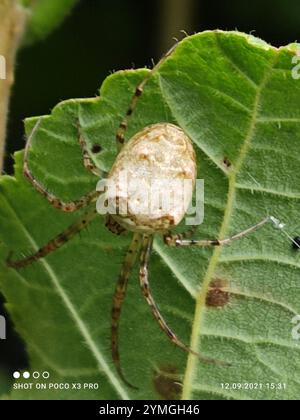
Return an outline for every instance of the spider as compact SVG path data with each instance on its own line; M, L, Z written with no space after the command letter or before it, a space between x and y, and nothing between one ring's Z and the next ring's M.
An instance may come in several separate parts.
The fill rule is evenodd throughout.
M233 241L242 238L258 229L270 221L270 217L227 239L203 240L190 239L194 231L193 227L182 233L174 233L173 230L186 215L181 206L175 202L173 211L166 215L161 215L155 218L138 214L108 215L106 225L111 232L118 234L128 231L133 232L133 239L124 260L113 297L111 329L111 342L112 360L120 377L127 385L135 388L125 377L121 367L118 342L118 330L121 311L130 275L137 258L140 264L139 277L142 293L160 327L170 340L181 349L194 355L204 362L224 364L218 361L201 356L195 350L190 348L177 337L165 321L152 295L149 284L148 271L154 236L158 234L162 236L166 246L177 247L194 246L201 247L226 245ZM180 178L190 179L195 184L197 171L194 148L191 140L180 127L166 122L159 123L146 127L132 137L129 141L125 142L125 136L130 118L134 111L148 81L153 76L175 48L175 45L153 68L137 86L129 104L126 114L120 124L116 136L116 143L118 154L109 174L105 174L93 162L90 151L84 138L79 121L77 125L79 143L82 150L84 167L99 178L113 179L123 168L135 173L143 172L148 180L157 173L166 177L170 175ZM59 248L87 226L98 214L95 206L91 209L91 204L96 202L101 193L97 191L90 192L79 199L72 202L65 202L49 192L34 176L29 167L29 152L31 143L42 120L38 120L30 134L25 147L23 172L25 176L36 190L45 197L52 206L64 212L71 212L88 207L83 216L61 233L33 254L22 259L13 261L10 254L7 260L8 266L14 269L21 269L48 255ZM130 195L127 199L130 205ZM168 166L173 162L172 168Z

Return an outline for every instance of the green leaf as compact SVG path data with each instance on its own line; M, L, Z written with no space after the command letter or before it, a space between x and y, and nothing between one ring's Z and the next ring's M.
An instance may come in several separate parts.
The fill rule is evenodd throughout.
M181 248L169 249L157 237L151 262L150 279L155 298L163 314L179 336L205 356L226 362L231 366L208 365L174 347L161 332L139 290L137 270L132 275L121 322L120 353L126 377L140 388L137 392L127 388L117 376L111 361L109 345L111 300L119 270L131 236L116 237L105 229L103 219L99 216L86 231L40 262L20 271L6 268L4 261L10 250L15 250L15 257L30 253L59 233L79 216L59 213L24 180L22 173L22 153L17 153L15 178L2 176L0 187L1 288L17 330L26 342L32 371L50 371L50 382L100 383L99 390L13 390L11 398L172 399L176 398L215 399L297 399L300 391L299 341L292 339L293 317L300 312L299 286L300 254L292 250L290 240L271 225L227 247L212 249ZM178 124L193 139L199 166L198 177L205 179L205 220L196 233L196 238L221 237L236 233L259 221L269 214L286 223L286 231L296 237L299 214L299 199L300 83L291 76L296 45L277 49L254 37L236 32L209 31L184 39L162 65L156 76L150 79L130 121L127 138L151 123L169 121ZM109 169L116 156L115 133L137 83L145 77L147 70L119 72L108 77L102 85L100 98L67 101L58 105L49 116L44 117L32 145L30 165L36 177L52 192L65 200L74 199L95 188L97 180L84 169L76 134L76 121L79 117L89 145L101 144L103 151L94 158L100 168ZM37 119L28 119L26 123L26 134L30 132ZM246 383L260 384L251 389L233 386ZM286 384L286 389L281 389L270 384Z
M57 0L20 0L21 4L28 9L28 26L24 43L27 45L44 38L57 27L60 25L63 20L70 12L78 0L63 0L65 1Z

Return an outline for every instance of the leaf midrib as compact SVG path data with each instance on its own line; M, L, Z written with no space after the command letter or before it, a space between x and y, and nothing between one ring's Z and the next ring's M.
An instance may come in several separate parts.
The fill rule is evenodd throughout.
M247 131L235 168L228 177L229 181L228 198L223 220L219 234L220 239L224 238L228 230L235 201L236 183L237 176L242 166L251 144L257 123L260 101L262 92L269 79L273 67L275 66L277 55L275 55L269 66L266 70L261 82L256 89L256 94L253 107L253 112L248 131ZM219 261L221 253L221 247L216 247L213 253L205 276L202 285L202 287L198 294L196 301L195 313L191 337L191 348L199 350L200 346L201 331L199 327L202 322L205 306L206 298L212 278ZM188 357L186 370L183 384L182 399L187 400L192 398L193 382L196 363L198 363L198 359L189 353Z
M276 63L278 56L279 55L275 54L264 74L260 83L256 85L251 79L251 87L255 89L256 93L254 97L252 116L250 120L249 127L245 134L245 138L240 151L235 167L228 176L229 183L228 198L221 227L219 234L219 238L224 238L229 227L233 208L234 208L235 196L236 191L239 186L237 182L237 176L241 168L249 150L257 124L260 122L259 112L260 108L260 101L262 92ZM221 250L218 246L214 251L211 259L201 288L196 297L196 306L191 338L191 348L198 350L200 346L200 338L201 334L199 329L204 311L206 298L211 280L220 259ZM197 358L189 354L183 385L182 399L190 399L192 395L193 381L196 362ZM164 92L163 86L159 77L162 96L164 101L168 106L173 116L177 119L171 104ZM203 145L197 144L197 146L207 155L209 159L215 163L218 168L223 170L210 154L203 149ZM226 57L237 71L242 75L250 82L249 77L237 68L234 62L226 54ZM179 277L180 283L189 291L186 285L189 282ZM156 250L164 260L165 259L160 250ZM215 33L218 45L218 34ZM165 261L170 268L173 268L169 263ZM191 293L192 296L195 300L195 295ZM176 275L176 270L172 272Z

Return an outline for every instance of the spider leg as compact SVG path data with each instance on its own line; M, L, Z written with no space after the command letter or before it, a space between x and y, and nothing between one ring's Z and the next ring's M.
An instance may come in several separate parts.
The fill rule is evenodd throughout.
M124 144L125 140L125 135L130 117L133 113L136 107L138 101L143 92L145 86L151 77L158 71L160 67L164 62L170 55L174 50L177 45L177 42L160 60L147 75L137 86L129 104L127 111L125 116L121 122L117 131L116 138L117 147L120 152Z
M233 241L238 240L259 229L272 220L268 217L260 222L239 233L232 236L228 238L221 240L215 239L217 240L192 240L194 239L189 240L183 239L182 234L175 234L167 233L164 237L164 242L169 246L197 246L201 247L218 246L228 245Z
M168 232L165 236L169 237L170 236L177 237L177 239L185 239L190 237L194 235L196 231L199 226L195 225L193 225L188 229L182 232L176 234L172 234L172 232Z
M46 256L50 253L60 248L61 247L78 233L86 227L98 214L96 209L86 211L84 215L79 219L71 225L63 232L61 233L33 254L23 259L15 261L11 261L11 252L7 259L7 263L8 267L12 268L17 269L23 268L42 258Z
M124 382L129 386L136 389L136 388L127 381L120 366L119 345L118 332L119 326L119 322L121 311L122 306L125 296L127 288L129 277L133 266L136 260L137 255L139 251L141 243L141 234L135 234L133 238L132 242L126 255L115 291L113 298L112 317L111 335L112 355L112 359L119 375Z
M83 155L83 162L86 169L93 174L100 178L104 178L107 174L96 166L93 161L89 150L85 139L82 132L80 124L79 125L79 121L77 125L79 143L81 147Z
M196 352L180 341L167 324L163 318L158 308L152 295L148 279L148 268L153 242L153 236L143 235L143 239L142 244L140 262L140 285L144 296L146 300L150 307L154 317L157 321L163 331L172 342L177 346L183 350L196 356L202 361L206 363L222 365L223 366L228 364L221 361L204 357L200 355Z
M179 347L188 352L195 353L179 340L176 336L172 331L164 320L155 302L151 292L149 283L148 278L148 268L153 242L153 236L143 235L142 247L141 251L140 264L140 285L144 296L146 300L150 307L154 317L157 321L162 329L171 341Z
M38 192L46 198L52 206L56 208L65 212L73 212L90 204L91 202L96 201L99 195L99 191L93 191L85 195L78 199L71 202L64 202L49 192L47 190L34 176L31 171L29 167L29 151L31 143L40 125L42 120L40 118L35 125L27 141L24 154L24 158L23 173L24 175Z

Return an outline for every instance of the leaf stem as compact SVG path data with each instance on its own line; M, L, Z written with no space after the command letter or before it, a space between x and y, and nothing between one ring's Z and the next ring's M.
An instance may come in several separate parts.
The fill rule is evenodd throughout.
M25 27L26 13L24 9L18 4L17 0L0 0L0 172L2 174L5 150L6 128L10 94L12 85L14 80L14 68L16 53Z

